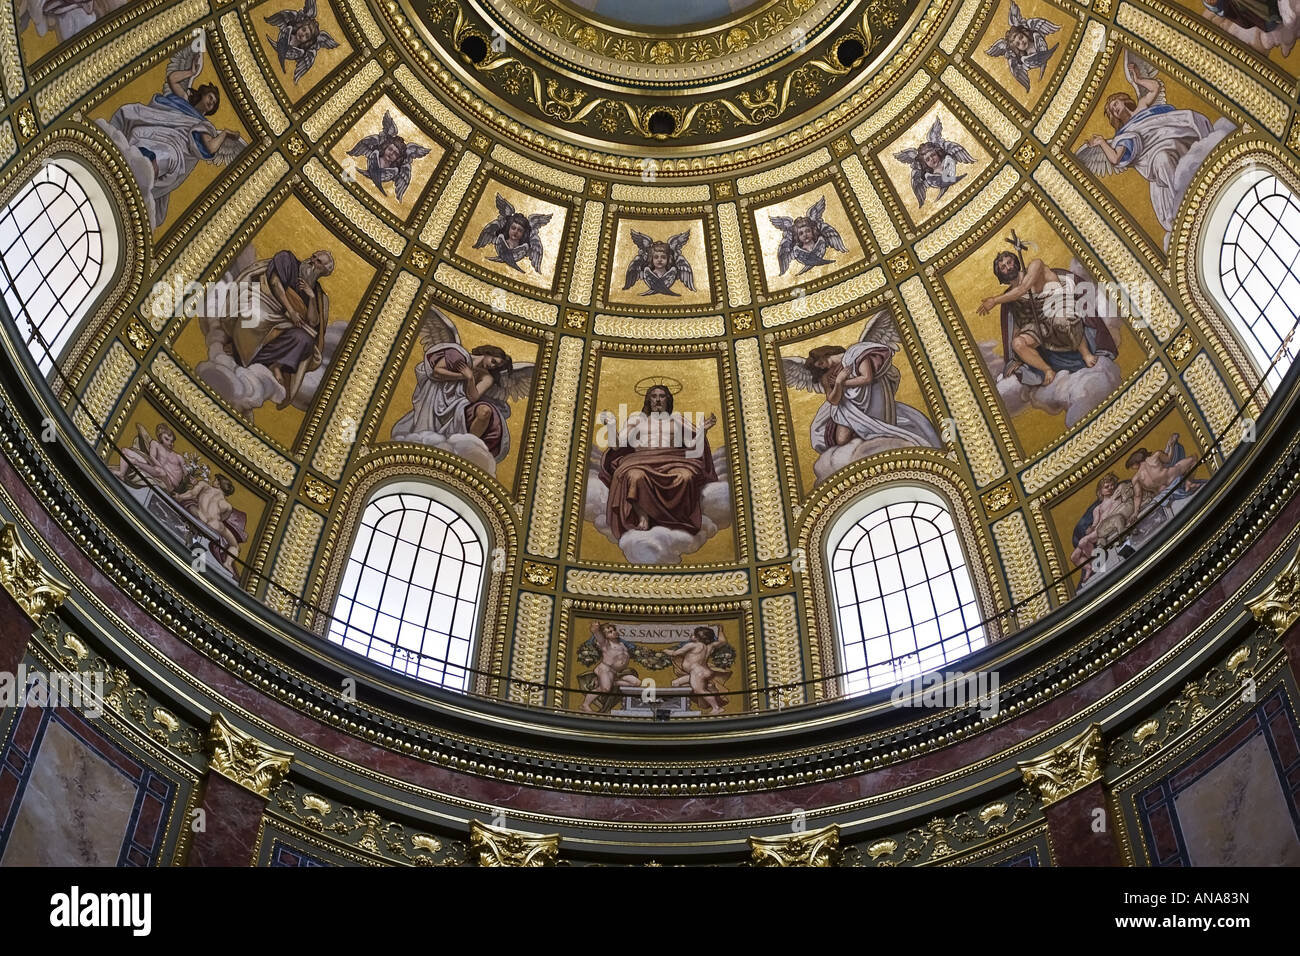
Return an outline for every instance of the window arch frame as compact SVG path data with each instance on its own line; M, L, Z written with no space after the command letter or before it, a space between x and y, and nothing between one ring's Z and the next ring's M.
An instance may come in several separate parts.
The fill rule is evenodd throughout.
M327 613L317 629L323 639L333 647L357 656L390 673L403 676L427 687L434 687L457 693L477 692L481 681L471 672L481 666L483 644L492 631L490 591L494 575L492 565L496 545L486 522L474 505L443 485L426 477L398 476L383 480L367 490L364 502L358 510L346 548L341 550L334 590ZM447 509L468 526L482 552L479 581L475 589L470 631L463 659L451 660L450 648L455 636L448 632L448 652L445 658L423 653L424 638L431 633L426 624L421 640L421 651L410 656L415 658L426 657L437 661L445 679L449 672L460 671L464 677L459 685L420 676L417 669L407 669L350 646L346 640L346 628L350 626L351 606L343 637L336 639L335 630L340 604L344 599L356 604L356 592L345 599L344 588L362 535L367 531L366 516L377 501L398 495L409 495L429 500ZM372 643L376 640L396 644L376 635L373 629L363 633ZM384 582L403 579L384 573ZM398 626L408 622L398 618ZM409 592L411 583L408 579L405 584ZM381 612L375 607L376 621Z
M132 236L127 235L111 187L90 161L76 152L54 149L45 152L27 167L19 185L4 198L0 210L9 210L41 182L38 178L52 166L64 173L84 194L86 204L97 220L99 243L99 273L82 299L52 335L38 322L34 322L51 349L48 354L36 344L30 328L23 327L32 320L28 315L28 302L22 302L16 315L10 300L19 298L8 278L16 274L6 260L4 267L6 289L0 290L13 325L15 344L22 346L41 375L49 382L56 362L69 374L68 362L83 352L87 332L99 325L106 308L118 299L120 282L126 270L129 258L139 259L130 253ZM63 391L60 383L52 383L55 393ZM42 275L42 283L48 281L52 271ZM42 211L48 215L48 205Z
M1272 361L1272 355L1267 356L1254 330L1255 323L1271 324L1262 311L1253 322L1243 316L1223 285L1222 259L1229 229L1242 203L1265 181L1273 179L1290 194L1292 204L1300 209L1300 189L1292 172L1264 159L1260 154L1250 154L1234 165L1217 188L1211 190L1203 221L1190 263L1199 290L1221 337L1226 337L1230 351L1249 373L1249 387L1263 382L1265 404L1272 399L1300 347L1300 339L1293 339L1290 348L1293 358L1289 364L1281 365L1266 377L1265 370ZM1296 258L1288 270L1300 285L1300 258ZM1291 237L1300 246L1300 231Z
M938 490L924 483L900 480L863 491L840 509L833 517L823 538L820 558L824 569L827 606L839 692L841 697L855 697L877 692L937 669L947 668L996 641L1001 631L990 619L985 605L986 591L972 573L972 564L961 521L950 500ZM947 514L951 530L940 535L951 534L962 560L960 569L951 565L934 575L926 568L926 585L941 576L964 569L970 600L962 599L959 592L956 608L966 623L965 606L971 606L975 622L967 624L961 633L967 644L965 651L955 656L942 655L942 660L932 666L923 666L919 656L922 648L890 658L885 664L895 664L890 677L884 682L873 683L865 656L865 634L862 639L866 670L856 670L848 661L848 641L842 627L841 614L846 608L861 607L862 601L843 602L836 584L835 556L845 536L865 518L896 505L920 503L937 507ZM910 600L908 606L909 628L915 634L916 624L927 624L927 620L916 621ZM895 663L915 654L917 659L915 666L900 668ZM979 629L982 643L971 647L972 632ZM941 648L951 638L940 633L937 644ZM904 582L903 593L920 582ZM862 686L854 686L857 675L866 683ZM936 624L942 615L936 608L933 620ZM887 630L883 636L888 638L895 632Z

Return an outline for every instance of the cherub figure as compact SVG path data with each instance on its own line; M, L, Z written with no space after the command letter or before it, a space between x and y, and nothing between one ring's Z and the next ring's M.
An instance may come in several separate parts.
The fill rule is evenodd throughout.
M1061 26L1043 18L1025 18L1015 0L1011 0L1009 7L1009 28L1006 34L985 52L990 56L1002 56L1006 58L1011 75L1024 89L1027 94L1030 90L1030 70L1039 69L1039 80L1043 78L1047 64L1058 49L1059 43L1048 47L1046 36L1058 32Z
M650 651L622 638L617 625L609 622L598 623L592 622L591 635L578 650L578 661L593 670L578 677L579 686L587 693L580 707L591 714L611 710L621 699L615 691L618 686L641 686L639 674L632 666L634 661L651 670L659 670L668 666L669 658L661 652Z
M833 258L827 258L826 253L828 248L845 253L846 247L838 231L823 219L827 200L822 196L809 209L805 216L792 219L786 216L769 217L771 223L782 231L783 237L777 251L780 274L784 275L789 267L792 258L798 261L803 267L798 274L802 274L815 267L835 262Z
M148 481L170 494L176 493L186 482L189 471L189 465L183 456L175 450L176 435L172 429L163 423L157 426L154 438L137 422L137 435L132 445L121 449L119 465L110 469L120 480L135 487L141 487Z
M639 251L629 264L624 289L629 289L640 280L648 287L641 296L662 294L680 296L671 288L679 281L690 291L695 292L693 269L681 251L690 239L689 231L672 236L665 242L655 240L633 229L630 234Z
M295 61L293 80L296 85L314 64L317 54L320 50L337 48L340 44L329 33L321 30L317 16L317 0L306 0L302 11L286 10L278 11L263 19L278 29L278 35L266 37L274 44L281 69L287 71L287 61Z
M958 143L944 139L941 118L936 116L926 139L915 148L910 148L894 154L897 160L912 167L911 185L919 207L923 207L930 188L938 189L938 198L942 199L948 189L967 175L956 173L956 163L970 164L975 161L967 149Z
M1133 521L1132 506L1135 494L1132 480L1121 481L1115 473L1111 472L1103 476L1096 488L1097 499L1076 525L1073 536L1075 548L1071 555L1071 561L1083 570L1080 583L1087 581L1093 574L1093 558L1097 548L1107 548L1124 536Z
M514 207L498 193L495 200L499 216L483 228L474 246L475 250L491 244L496 254L488 257L489 261L500 262L520 272L524 271L519 261L527 257L535 271L540 273L544 250L539 230L551 220L552 214L535 214L527 216L515 211Z
M396 199L400 202L411 181L413 161L429 154L431 150L427 147L407 142L399 133L395 122L386 110L382 122L382 131L362 138L347 153L351 156L365 156L366 167L358 167L358 171L373 182L380 192L386 194L385 183L393 181Z
M1131 454L1125 466L1133 471L1132 481L1134 489L1132 516L1136 520L1144 505L1158 499L1167 491L1175 498L1186 496L1198 488L1203 482L1188 478L1199 464L1199 459L1186 454L1179 440L1179 434L1175 432L1170 437L1164 449L1150 452L1143 446Z
M237 574L235 559L241 543L247 539L247 514L233 507L228 497L235 492L235 486L227 476L218 473L212 483L200 479L190 488L176 497L176 501L215 535L218 540L209 545L209 550L232 575Z
M733 649L711 627L699 626L694 629L691 639L668 653L672 659L675 672L679 675L671 682L674 687L689 686L701 704L710 706L710 715L722 714L728 699L719 692L726 690L725 682L731 677L735 654Z

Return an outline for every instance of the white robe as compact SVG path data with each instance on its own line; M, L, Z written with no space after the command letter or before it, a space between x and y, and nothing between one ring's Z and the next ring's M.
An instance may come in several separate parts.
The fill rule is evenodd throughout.
M849 427L858 439L893 437L921 446L940 447L939 438L932 424L919 410L894 400L897 381L890 378L891 366L886 366L886 371L882 371L870 384L846 388L839 406L825 402L815 415L811 428L812 446L820 454L835 446L824 440L827 427L830 423ZM842 367L848 369L851 377L857 377L859 364L869 351L889 349L886 345L869 342L859 342L849 347L841 358Z
M127 104L117 110L110 121L96 120L123 153L143 193L150 214L151 226L156 229L166 216L170 193L181 185L201 160L211 160L213 156L202 143L201 136L216 136L218 132L211 122L175 93L157 94L149 104ZM152 152L158 168L154 171L152 162L141 152L142 148Z
M1193 110L1176 109L1166 103L1137 111L1118 131L1110 143L1122 157L1116 169L1134 168L1149 184L1151 202L1157 219L1166 232L1170 230L1189 181L1209 151L1234 128L1223 119L1212 125L1206 116Z
M413 409L393 426L391 437L395 442L430 433L434 433L446 438L469 433L466 411L471 404L463 381L442 381L432 374L433 365L441 355L450 351L466 363L472 363L472 357L466 349L453 343L445 343L430 350L416 369L417 385L412 397ZM500 449L495 457L498 462L505 458L510 448L510 431L503 426ZM503 417L508 417L510 409L497 406Z

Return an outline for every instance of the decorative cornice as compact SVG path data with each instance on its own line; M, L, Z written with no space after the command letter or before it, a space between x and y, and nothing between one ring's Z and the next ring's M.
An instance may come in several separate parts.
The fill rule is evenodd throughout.
M470 823L470 850L477 854L478 865L488 867L541 867L558 865L559 834L537 835L487 825L475 820Z
M1106 752L1100 725L1093 723L1085 732L1054 749L1044 756L1031 761L1017 762L1025 784L1040 796L1045 807L1080 790L1101 778Z
M267 800L288 773L293 756L292 752L274 749L237 728L218 712L214 712L211 717L207 745L211 770Z
M68 589L57 582L40 564L22 542L14 525L6 522L0 528L0 583L35 623L39 624L60 607L68 593Z
M792 867L831 867L839 865L842 855L839 845L839 827L835 823L815 830L799 831L772 837L748 837L751 850L751 864L757 866Z

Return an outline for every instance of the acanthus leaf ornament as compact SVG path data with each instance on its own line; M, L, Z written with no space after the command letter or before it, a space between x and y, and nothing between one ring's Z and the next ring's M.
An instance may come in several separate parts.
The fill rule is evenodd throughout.
M1256 598L1249 600L1247 604L1255 619L1269 628L1280 637L1300 619L1300 552L1298 552L1279 575Z
M293 756L291 752L274 749L237 728L219 712L213 712L211 719L207 744L210 760L210 769L240 786L264 798L268 799L287 774Z
M1100 725L1093 723L1081 734L1059 746L1040 758L1018 763L1024 783L1041 798L1045 806L1056 802L1101 779L1106 753Z
M488 867L541 867L558 865L559 834L541 835L531 834L485 824L475 820L470 825L470 851L477 855L478 865Z
M842 854L839 844L839 827L835 824L830 824L822 828L769 837L749 837L748 841L751 848L751 864L757 866L794 867L833 867L839 864Z
M68 593L68 589L56 581L41 565L21 541L15 525L6 522L0 529L0 582L29 617L38 624L60 607Z

